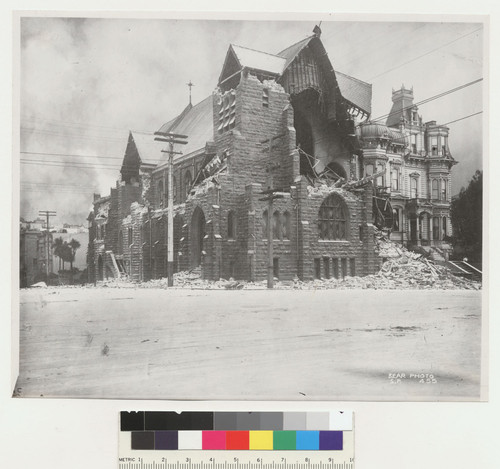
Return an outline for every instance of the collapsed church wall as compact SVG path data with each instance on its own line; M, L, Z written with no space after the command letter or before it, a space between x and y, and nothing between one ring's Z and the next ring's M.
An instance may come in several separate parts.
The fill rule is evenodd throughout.
M301 174L307 174L322 173L330 165L335 164L336 172L342 177L346 178L350 170L349 161L351 153L343 141L339 131L332 122L327 120L319 104L319 94L316 90L308 89L292 97L293 108L295 115L294 123L297 133L297 143L303 151L301 155Z
M286 280L373 274L379 266L374 247L374 230L372 224L372 184L350 190L343 189L332 183L337 178L322 180L320 173L330 164L336 175L346 179L358 179L362 173L359 159L347 144L347 131L341 126L345 118L337 88L332 87L332 77L317 82L332 91L320 107L318 99L321 93L304 82L304 89L291 95L273 77L242 67L240 74L215 91L200 107L189 105L174 122L181 122L193 132L187 137L197 143L191 152L174 158L173 179L174 209L174 272L200 267L202 278L214 280L225 278L258 281L266 278L269 261L268 230L269 203L265 200L265 192L271 189L281 197L273 201L270 217L273 248L272 264L275 277ZM144 137L130 134L121 179L110 193L111 201L106 223L111 224L105 238L93 240L93 261L96 278L125 275L137 282L167 276L167 192L168 168L164 154L159 150L157 166L145 163L154 142L144 142ZM166 132L180 132L174 125L166 124ZM212 125L213 141L205 141ZM300 155L307 147L311 160ZM293 77L287 75L285 82L289 88ZM203 129L196 135L196 127L201 121ZM315 168L305 171L304 164ZM200 134L205 138L199 146Z
M372 223L372 198L373 192L371 183L356 191L333 188L326 185L315 187L307 185L305 181L301 181L298 185L298 193L300 212L300 223L299 227L300 241L300 266L298 275L301 279L310 280L314 278L342 278L346 276L361 276L375 273L379 267L379 262L375 255L374 242L374 227Z
M267 186L271 170L274 186L289 186L299 173L299 159L295 144L295 132L293 126L293 112L288 95L281 86L270 80L261 81L252 74L248 73L243 75L237 87L223 93L217 92L214 101L214 136L215 144L219 152L225 152L229 155L228 164L228 172L239 176L233 181L235 190L242 193L245 187L250 181ZM268 140L272 138L272 146Z

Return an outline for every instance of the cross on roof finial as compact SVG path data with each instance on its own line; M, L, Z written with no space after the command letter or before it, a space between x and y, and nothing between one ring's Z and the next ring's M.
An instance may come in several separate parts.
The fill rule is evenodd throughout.
M191 95L191 91L193 86L195 86L191 81L191 79L188 84L187 82L187 86L189 87L189 104L192 104Z

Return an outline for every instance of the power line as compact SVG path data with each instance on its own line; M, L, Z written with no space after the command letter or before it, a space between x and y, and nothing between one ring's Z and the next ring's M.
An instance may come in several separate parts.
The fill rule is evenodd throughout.
M53 182L33 181L21 181L21 184L45 185L47 185L51 186L54 185L58 186L77 187L95 187L88 184L82 184L62 183Z
M477 115L483 113L483 111L479 111L477 112L452 121L450 121L444 124L441 125L445 126L443 125L448 125L459 121L464 120L466 119Z
M26 117L21 119L21 121L30 121L34 122L43 121L47 122L50 125L54 124L62 126L74 126L90 128L94 127L98 128L113 130L124 131L129 129L123 128L94 124L77 122L65 121L49 119L41 117Z
M77 167L104 168L112 168L117 169L124 168L128 169L131 168L133 169L138 167L133 164L125 164L118 165L110 163L100 163L94 164L90 162L68 162L57 160L38 160L20 159L19 161L22 163L33 163L45 165L57 165L63 167Z
M397 111L383 115L377 118L371 119L372 122L380 120L388 117L395 114L398 114L419 105L427 103L455 92L482 81L483 79L482 77L471 82L461 85L457 87L438 94L408 106L404 107Z
M74 165L93 166L114 167L116 168L124 166L113 163L98 163L94 164L90 162L68 161L68 162L60 160L34 159L35 160L29 159L20 159L21 162L35 162L44 164L45 163L55 163L65 165ZM125 165L131 167L133 165Z
M368 79L372 80L388 73L410 63L415 61L432 53L440 49L458 41L470 35L482 30L482 28L478 28L470 32L455 39L444 44L425 53L421 55L383 72Z
M79 191L60 190L58 189L49 191L41 189L27 189L25 188L20 191L22 193L30 192L33 193L41 193L48 194L59 193L63 194L84 195L88 195L97 192L97 190Z
M111 137L88 135L77 134L56 132L51 130L47 130L34 128L28 128L22 127L19 129L23 132L37 133L46 135L57 136L67 138L89 140L99 140L116 142L117 141L124 141L123 137Z
M366 79L366 81L375 79L391 71L395 70L430 54L455 42L468 36L479 31L482 31L482 27L474 30L451 41L441 45L419 56L409 60L395 67L386 70L372 77ZM354 85L353 83L344 89L344 93L351 90Z
M358 61L362 58L368 56L372 56L374 55L372 51L368 51L368 52L358 56L352 60L341 66L346 67L352 63L354 63ZM389 44L394 43L394 36L391 36L389 40L381 44L376 46L376 49L379 49ZM425 26L425 23L419 25L407 33L410 35L414 33ZM374 41L373 43L374 40L387 34L386 32L375 38L370 40L370 44L373 48ZM343 56L346 56L350 54L347 54Z
M460 90L477 83L483 80L483 78L478 79L443 92L415 103L409 106L404 107L396 112L386 114L372 120L372 122L377 121L412 108L419 105L425 104ZM21 151L22 154L37 155L84 158L97 158L104 159L123 160L123 157L116 157L97 155L88 155L68 154L44 152L35 152ZM26 163L39 163L48 164L46 163L60 164L66 167L75 165L75 163L66 163L61 161L45 160L31 160L21 159L21 162ZM130 165L125 164L119 165L115 165L104 163L99 163L99 166L105 168L114 167L112 168L130 167ZM88 167L98 167L94 164L89 162L77 162L76 164L82 165L78 167L86 167L83 165L88 165ZM143 162L150 162L157 165L160 161L144 159ZM458 119L460 120L468 117Z
M65 168L70 168L91 169L108 170L117 171L120 167L102 167L94 165L89 165L85 166L73 164L56 163L39 161L25 160L21 160L21 163L30 165L33 164Z
M52 156L70 157L87 158L111 159L118 160L123 160L125 157L117 157L97 155L90 155L70 154L60 153L40 152L36 152L20 151L21 154L37 155ZM158 163L158 160L146 159L141 159L142 162L149 162Z
M35 152L21 151L19 152L23 154L36 155L54 156L69 157L90 158L111 159L123 160L123 157L115 157L96 155L88 155L66 154L57 153L39 152Z

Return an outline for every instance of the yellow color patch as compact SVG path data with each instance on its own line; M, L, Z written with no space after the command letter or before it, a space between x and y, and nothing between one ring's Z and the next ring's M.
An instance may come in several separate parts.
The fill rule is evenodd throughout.
M249 450L273 450L273 431L249 431Z

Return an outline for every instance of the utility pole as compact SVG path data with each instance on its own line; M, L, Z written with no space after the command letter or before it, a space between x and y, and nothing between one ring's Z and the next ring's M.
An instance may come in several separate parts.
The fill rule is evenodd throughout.
M148 212L149 232L149 266L151 271L150 274L150 279L154 278L153 277L152 260L152 238L153 240L152 233L153 231L151 213L151 208L148 204L147 210L148 208ZM155 269L156 271L156 267L155 265Z
M54 217L58 214L54 211L49 211L45 210L47 211L39 211L39 216L45 216L46 218L46 239L47 253L46 268L47 282L49 279L49 270L50 248L50 224L49 226L50 217Z
M268 189L260 192L266 196L258 200L262 201L268 201L267 232L268 249L267 282L267 288L272 289L274 285L274 268L273 245L273 232L272 228L273 212L273 201L276 199L283 198L283 195L277 194L278 190L273 187L272 169L275 167L271 164L272 146L274 140L280 138L286 134L280 134L280 135L272 137L266 140L259 142L262 144L269 143L269 158L267 163L268 181Z
M185 135L162 132L155 132L156 137L155 141L167 142L169 146L168 150L163 150L161 151L168 154L168 180L167 187L168 191L167 232L167 269L168 285L169 287L173 286L174 255L173 248L173 206L173 161L174 155L183 153L174 151L174 144L184 145L188 143L185 139L189 138Z

